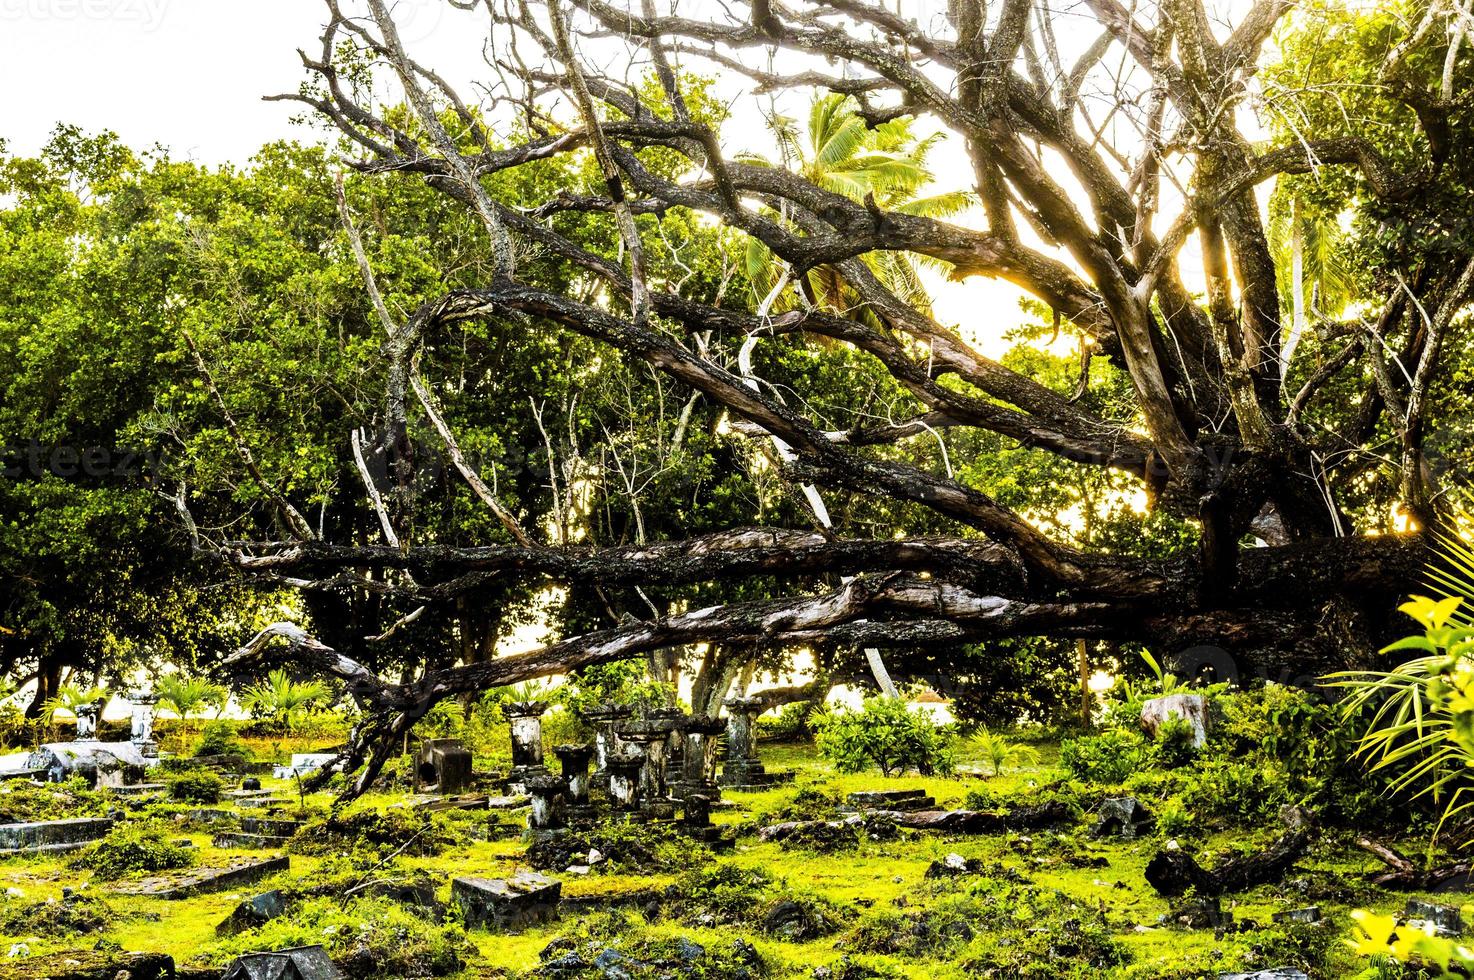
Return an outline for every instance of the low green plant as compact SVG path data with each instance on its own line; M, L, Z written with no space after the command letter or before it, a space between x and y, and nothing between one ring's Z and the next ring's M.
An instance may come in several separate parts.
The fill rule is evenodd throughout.
M1168 838L1181 836L1193 830L1194 819L1192 812L1180 798L1172 796L1155 807L1156 828L1157 834Z
M1190 763L1198 754L1195 730L1191 724L1179 716L1171 715L1158 726L1152 746L1152 760L1155 765L1164 769L1178 769Z
M198 862L198 854L195 848L181 844L170 838L165 827L152 822L130 821L117 826L103 839L89 845L74 856L71 862L74 867L90 870L100 879L114 880L138 873L150 873L192 867Z
M295 904L290 913L220 942L199 957L202 962L219 966L246 952L323 944L334 961L349 975L414 978L447 976L461 971L473 950L462 927L454 923L438 924L433 917L389 899L366 897L345 901L335 896L308 899Z
M310 823L298 831L288 846L289 851L306 855L334 854L353 849L382 854L396 853L408 856L434 856L449 846L465 842L465 838L444 815L424 815L401 807L382 810L366 809L343 816L334 816Z
M1400 924L1396 916L1376 914L1366 910L1357 910L1350 913L1356 924L1348 941L1355 955L1368 961L1367 970L1358 975L1359 980L1372 980L1383 977L1424 976L1424 972L1412 972L1412 967L1435 967L1441 972L1435 975L1441 977L1467 977L1474 973L1474 952L1457 938L1433 935L1412 925Z
M230 721L218 720L206 724L198 740L194 746L192 754L197 757L204 756L225 756L238 757L247 761L252 760L253 752L241 737L235 724Z
M224 780L216 773L207 769L195 769L179 773L168 780L168 787L170 798L180 802L200 804L213 804L218 802L225 787Z
M979 757L991 767L993 776L1001 776L1006 768L1016 767L1037 762L1039 755L1037 750L1031 746L1019 744L1001 734L983 727L971 737L970 744Z
M1100 733L1067 740L1061 744L1059 760L1061 768L1072 777L1088 782L1104 785L1120 785L1131 775L1149 766L1151 746L1139 732L1123 729L1109 729Z
M1474 806L1474 788L1467 776L1474 763L1474 624L1463 611L1463 596L1415 596L1398 608L1420 624L1423 630L1387 646L1383 653L1414 651L1423 654L1388 672L1342 672L1331 676L1331 683L1349 691L1342 710L1349 724L1367 718L1356 755L1374 772L1389 776L1388 791L1415 799L1431 798L1441 811L1437 828Z
M897 776L913 769L921 775L950 774L955 767L952 749L953 729L949 725L937 726L927 714L910 710L901 699L879 696L865 699L859 711L838 708L815 716L813 720L820 752L842 772L859 772L874 766L886 777Z

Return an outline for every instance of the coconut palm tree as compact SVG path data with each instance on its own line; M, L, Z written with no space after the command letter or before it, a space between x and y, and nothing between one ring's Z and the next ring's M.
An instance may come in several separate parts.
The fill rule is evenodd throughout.
M222 711L227 699L227 693L224 688L205 679L175 675L170 675L159 679L155 688L161 706L167 706L186 727L190 715L210 706Z
M779 115L771 123L785 165L824 189L860 202L870 196L884 210L935 218L953 216L973 204L974 196L965 190L918 197L934 177L926 161L941 136L917 137L912 117L904 117L869 127L851 96L832 94L816 98L811 106L807 128L801 132L795 120ZM884 285L918 310L930 313L930 300L918 273L922 263L936 264L934 259L893 251L867 254L864 260ZM852 313L861 305L854 290L833 267L825 266L810 270L797 285L811 304ZM770 251L755 238L749 238L745 257L746 273L762 299L781 282L782 270ZM790 289L783 289L770 306L775 310L791 307L799 301ZM748 157L750 162L769 164L761 157Z

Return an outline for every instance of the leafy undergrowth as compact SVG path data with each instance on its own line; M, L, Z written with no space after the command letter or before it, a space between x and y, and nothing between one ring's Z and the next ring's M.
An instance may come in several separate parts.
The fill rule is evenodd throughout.
M1224 931L1161 924L1175 905L1145 885L1144 866L1168 836L1160 830L1137 840L1091 838L1089 812L1107 788L1057 779L1058 746L1044 744L1037 764L996 777L883 779L873 774L837 775L807 748L763 747L769 768L798 770L796 783L757 794L726 794L739 806L715 811L714 820L739 835L734 849L715 852L677 836L639 825L596 832L611 859L586 874L547 871L564 882L563 919L507 935L461 929L448 881L459 874L498 878L531 867L527 844L502 826L508 815L456 811L430 820L401 807L404 796L377 792L328 824L317 820L290 847L291 871L242 888L170 902L111 894L101 873L73 866L67 856L0 861L0 888L22 892L0 904L0 937L34 954L117 943L121 948L169 952L183 963L221 965L241 951L323 942L354 976L550 977L641 977L866 980L959 980L978 977L1195 978L1223 971L1295 966L1320 979L1354 975L1363 967L1343 944L1355 907L1397 912L1405 899L1363 885L1361 875L1379 866L1355 848L1350 834L1329 831L1286 880L1224 899L1234 922ZM972 836L906 831L880 839L861 833L838 852L760 842L755 828L780 820L835 819L847 792L880 788L924 789L943 806L996 810L1059 799L1080 814L1064 825L1045 831ZM120 874L142 874L155 848L187 836L202 867L261 852L217 850L210 841L219 824L202 823L178 802L160 801L143 808L158 819L123 823L119 833L140 838L115 862ZM1226 806L1205 804L1179 838L1210 866L1213 854L1267 841L1279 831L1278 820L1262 811L1239 823L1222 819ZM214 931L243 897L282 887L291 901L287 917L222 939ZM368 889L345 901L343 891L376 883L434 884L439 909L401 905ZM1276 926L1274 912L1319 904L1326 926ZM967 872L928 878L927 869L951 854L965 858ZM266 779L267 788L292 801L277 817L299 808L295 786ZM1163 780L1163 788L1205 793L1184 774ZM25 792L28 807L47 812L49 790ZM60 890L93 882L66 908ZM1144 799L1159 810L1164 801L1138 776ZM308 809L326 810L330 797L309 796ZM1456 904L1467 896L1441 895L1434 900Z

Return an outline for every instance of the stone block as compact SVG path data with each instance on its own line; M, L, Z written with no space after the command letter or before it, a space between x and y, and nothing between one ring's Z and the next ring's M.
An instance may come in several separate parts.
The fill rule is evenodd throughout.
M283 914L286 906L285 898L281 890L271 890L244 900L216 927L216 935L221 936L230 936L259 926Z
M452 883L452 899L461 909L463 921L468 929L480 928L495 931L516 930L555 919L561 895L561 883L536 873L524 872L507 879L490 879L470 877L455 878Z

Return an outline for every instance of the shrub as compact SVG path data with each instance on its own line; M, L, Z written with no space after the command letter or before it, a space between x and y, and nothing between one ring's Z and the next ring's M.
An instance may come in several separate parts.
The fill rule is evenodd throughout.
M981 759L991 767L993 776L1001 776L1006 767L1017 766L1038 760L1038 751L1032 747L1016 743L1004 735L993 732L984 727L972 736L970 743Z
M99 879L114 880L135 873L148 873L192 867L199 860L195 848L180 844L169 838L164 827L148 822L128 822L115 827L105 838L90 845L76 854L71 863L76 867L93 871Z
M323 943L334 960L350 977L398 977L413 978L444 976L460 972L472 948L462 928L453 924L438 924L421 911L381 898L358 898L346 902L334 896L304 900L287 914L217 944L200 958L215 965L226 963L243 953Z
M170 798L181 802L201 804L212 804L218 802L225 785L223 779L217 774L204 768L184 772L170 779L168 785Z
M0 899L0 935L8 937L34 936L49 939L62 936L97 932L107 928L115 918L114 913L104 900L96 896L75 894L67 898L42 901L26 901L8 897Z
M197 757L218 755L238 757L249 761L252 757L251 749L241 738L235 725L228 721L214 721L205 726L200 738L194 746L193 755Z
M353 849L383 853L398 852L410 856L432 857L448 846L463 842L464 838L443 815L416 814L402 807L382 811L367 809L342 817L334 817L308 824L297 832L287 848L293 852L308 855L331 854Z
M104 815L112 805L105 794L93 788L84 777L74 776L60 783L39 785L23 781L0 784L0 823L13 823Z
M1146 767L1149 759L1149 745L1139 733L1123 729L1111 729L1095 735L1085 736L1063 742L1060 749L1060 765L1070 776L1089 782L1106 785L1117 785L1123 782L1132 774Z
M951 726L936 726L927 714L912 711L899 699L880 696L865 699L860 712L838 709L813 718L820 752L842 772L860 772L874 765L888 778L913 769L922 775L948 774L954 769Z
M1155 810L1157 832L1164 837L1175 837L1185 834L1192 828L1193 814L1179 797L1172 797L1157 806Z
M1198 752L1198 748L1195 742L1195 732L1191 724L1181 717L1172 714L1158 726L1155 740L1152 746L1152 761L1157 767L1165 769L1175 769L1186 765L1194 759Z

